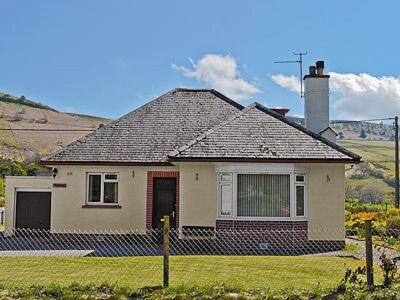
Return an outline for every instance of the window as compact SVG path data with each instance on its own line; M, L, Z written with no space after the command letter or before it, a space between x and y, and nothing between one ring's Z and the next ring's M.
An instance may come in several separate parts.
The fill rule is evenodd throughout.
M230 216L232 212L231 209L231 198L232 189L231 185L228 185L224 184L226 185L221 185L221 207L220 214L223 216Z
M87 202L97 204L113 204L118 203L118 175L113 173L88 173L88 198Z
M294 170L286 170L281 172L271 173L263 172L262 170L251 173L244 169L231 172L227 171L217 172L218 188L218 216L221 218L238 218L244 220L256 220L269 219L274 220L278 219L287 220L291 218L305 218L307 214L307 176L303 173L298 173Z
M296 175L295 190L295 196L296 216L299 217L304 217L305 215L305 188L305 176L303 175Z
M219 193L220 193L219 197L220 201L219 206L219 215L222 216L231 216L232 214L232 174L230 173L222 173L220 174L219 175Z
M237 174L237 217L290 217L290 175L286 174Z

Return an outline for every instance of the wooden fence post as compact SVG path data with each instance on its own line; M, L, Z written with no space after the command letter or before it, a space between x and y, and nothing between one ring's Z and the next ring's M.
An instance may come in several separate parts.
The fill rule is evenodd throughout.
M366 267L367 283L369 287L373 286L374 284L373 269L373 260L372 239L371 220L365 220L365 241L366 261Z
M164 216L163 219L163 287L166 288L169 286L169 231L170 227L169 220L169 216Z

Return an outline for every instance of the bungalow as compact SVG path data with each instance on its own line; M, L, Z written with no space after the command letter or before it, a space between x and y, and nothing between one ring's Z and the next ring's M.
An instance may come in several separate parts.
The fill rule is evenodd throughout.
M284 109L269 109L256 102L246 107L211 89L174 89L111 123L100 127L94 132L43 159L42 164L53 168L53 177L6 177L6 211L5 228L10 232L17 228L39 228L56 232L68 230L83 232L88 231L147 229L160 228L162 215L170 215L172 227L181 230L188 228L208 228L217 230L306 230L308 241L344 243L344 190L345 164L360 163L360 157L335 143L335 133L329 126L329 75L323 75L323 62L318 62L305 77L305 127L293 122L286 117Z

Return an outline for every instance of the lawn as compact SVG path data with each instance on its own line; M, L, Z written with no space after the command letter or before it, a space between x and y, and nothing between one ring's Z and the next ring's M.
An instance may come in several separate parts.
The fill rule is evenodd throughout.
M362 265L362 261L350 258L303 256L180 256L171 256L170 261L170 280L171 286L208 286L218 284L224 284L240 288L254 288L279 290L287 288L316 288L318 284L322 288L329 288L334 286L342 279L347 268L352 268ZM133 289L148 286L157 286L162 284L162 257L124 257L116 258L94 257L0 257L0 283L5 286L14 286L26 287L32 285L44 285L53 284L65 286L75 282L82 284L97 284L106 283Z

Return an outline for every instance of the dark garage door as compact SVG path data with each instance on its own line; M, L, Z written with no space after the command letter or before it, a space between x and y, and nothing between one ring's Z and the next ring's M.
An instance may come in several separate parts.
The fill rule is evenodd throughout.
M51 192L17 192L16 205L16 228L23 229L37 229L50 230L50 221L51 199Z

